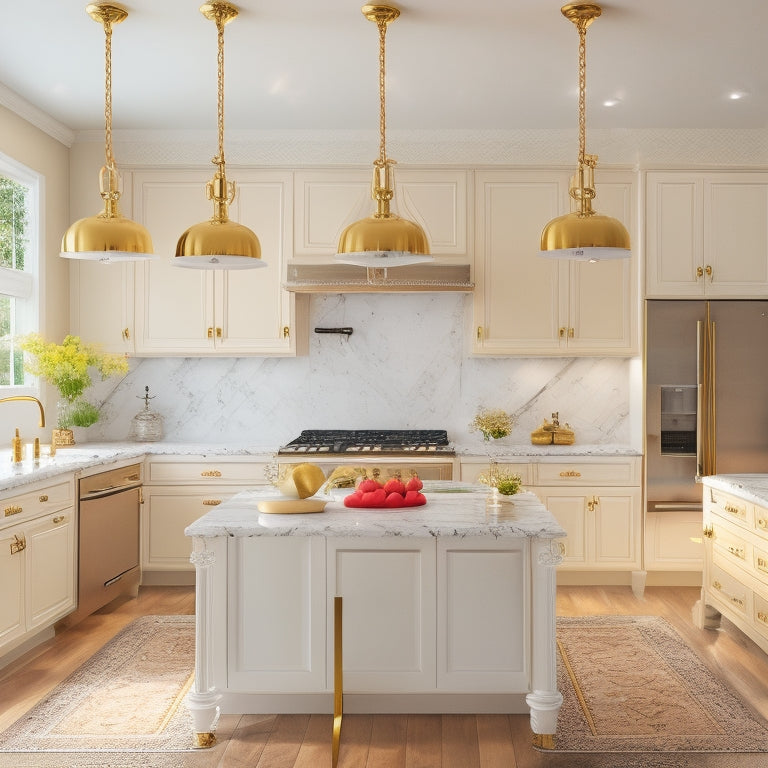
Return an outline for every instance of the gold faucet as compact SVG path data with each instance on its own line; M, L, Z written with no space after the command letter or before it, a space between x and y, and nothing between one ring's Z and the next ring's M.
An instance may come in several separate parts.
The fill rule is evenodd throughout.
M13 396L2 398L0 398L0 403L4 402L21 401L31 401L37 403L40 411L40 416L39 427L45 427L45 417L43 405L40 400L32 396L17 395L19 396Z

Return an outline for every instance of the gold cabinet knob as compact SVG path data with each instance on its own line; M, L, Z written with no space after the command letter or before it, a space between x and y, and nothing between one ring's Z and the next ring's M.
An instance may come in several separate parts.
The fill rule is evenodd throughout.
M714 533L714 529L713 525L706 525L703 530L703 537L713 539L715 535Z
M208 327L207 332L207 338L212 339L213 337L214 331L213 327Z
M49 496L45 494L43 494L39 496L39 501L40 503L44 503L48 501L49 500Z
M55 516L52 521L53 523L57 525L61 523L66 519L64 515L58 515L60 516Z
M703 277L704 272L703 267L699 266L696 269L696 277L698 278Z
M290 338L290 327L288 326L284 326L283 329L283 338L287 339Z
M26 540L24 535L14 534L14 539L10 543L10 554L13 555L21 552L26 549Z
M478 326L477 329L477 333L476 335L477 341L482 341L484 335L482 326Z
M130 339L130 331L127 327L122 330L121 334L124 341L129 341Z

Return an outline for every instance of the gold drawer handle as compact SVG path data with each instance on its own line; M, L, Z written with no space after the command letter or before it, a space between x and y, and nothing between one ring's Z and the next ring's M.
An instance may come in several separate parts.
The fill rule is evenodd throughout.
M40 503L44 503L48 501L49 500L49 496L45 494L39 496L39 501Z
M744 601L739 598L731 596L724 592L725 597L731 602L741 608L745 607L744 606ZM718 580L714 580L712 585L715 589L722 592L723 591L722 584Z
M5 508L4 513L6 517L18 514L23 512L23 507L17 505L13 505Z
M217 470L205 470L200 473L202 477L221 477L222 475L221 471Z
M565 478L568 477L581 477L581 472L574 470L566 470L568 471L563 471L559 473L561 477Z
M220 499L206 499L201 502L205 506L216 506L222 503Z
M742 559L746 557L744 548L736 547L732 546L728 546L728 551L732 554Z
M760 611L757 613L757 617L759 621L767 625L768 625L768 614L764 612Z
M62 515L54 517L52 522L55 524L59 524L65 520L66 519L64 515Z
M14 540L10 544L10 554L13 555L21 552L26 549L26 540L23 534L21 536L17 535L14 535Z
M757 556L757 569L763 572L768 573L768 559Z
M140 475L137 473L133 473L125 478L125 480L130 481L137 481L140 479Z
M764 518L758 518L757 522L757 526L762 529L764 530L768 530L768 519Z
M724 506L724 510L729 513L733 515L739 516L743 513L743 509L739 507L733 505L727 502Z
M599 506L600 502L599 497L593 496L587 501L587 505L588 511L593 512L597 506Z
M707 525L703 530L703 537L713 539L715 536L714 529L713 525Z

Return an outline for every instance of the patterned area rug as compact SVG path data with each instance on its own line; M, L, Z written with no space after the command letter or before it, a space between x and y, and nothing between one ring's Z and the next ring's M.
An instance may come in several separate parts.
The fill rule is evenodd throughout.
M655 617L608 617L558 618L558 686L565 699L559 718L555 748L556 752L667 752L724 752L735 753L768 752L768 724L753 712L714 675L665 620Z
M192 752L192 720L182 700L193 682L195 638L194 616L146 616L133 621L84 664L60 684L43 700L0 735L0 765L88 765L109 766L192 765L179 753ZM175 753L171 761L156 760L148 753Z

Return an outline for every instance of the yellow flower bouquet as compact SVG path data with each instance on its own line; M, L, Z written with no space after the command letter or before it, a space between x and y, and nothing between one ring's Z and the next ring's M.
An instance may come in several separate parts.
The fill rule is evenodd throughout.
M480 431L485 441L500 439L506 437L510 434L514 424L514 417L510 414L501 409L496 409L480 408L470 426L470 431Z
M47 342L38 334L31 334L21 339L20 348L30 356L25 361L25 370L33 375L43 378L56 387L60 395L57 423L58 429L70 429L74 426L87 427L98 421L99 411L96 406L84 399L83 395L92 383L90 368L96 369L103 380L114 375L126 374L129 369L128 362L123 355L103 353L96 345L83 343L79 337L69 335L65 337L62 344Z

